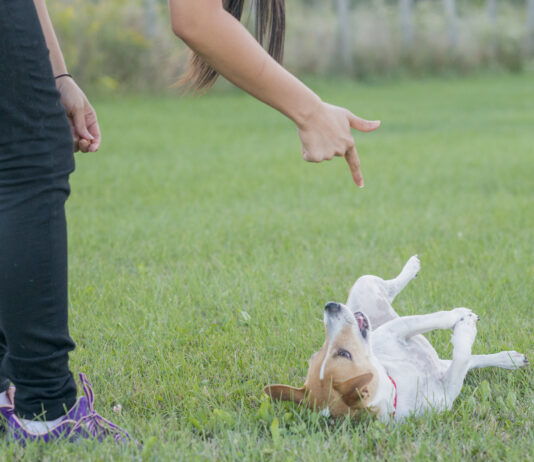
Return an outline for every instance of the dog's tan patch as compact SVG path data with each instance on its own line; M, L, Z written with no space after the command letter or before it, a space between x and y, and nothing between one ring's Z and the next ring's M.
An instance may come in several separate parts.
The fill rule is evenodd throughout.
M304 386L300 388L291 387L286 385L272 385L265 388L265 392L274 399L292 401L305 404L313 409L319 410L328 408L333 417L349 414L353 417L357 417L365 408L369 412L374 412L369 405L376 393L378 386L378 373L367 356L366 349L360 334L347 325L332 339L327 338L321 349L311 357L306 380ZM351 359L339 354L343 350L350 353Z

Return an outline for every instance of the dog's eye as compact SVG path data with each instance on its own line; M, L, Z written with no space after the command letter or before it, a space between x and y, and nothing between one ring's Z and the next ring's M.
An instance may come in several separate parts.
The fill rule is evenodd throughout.
M350 360L352 360L352 357L349 351L343 349L339 349L336 354L336 356L340 356Z

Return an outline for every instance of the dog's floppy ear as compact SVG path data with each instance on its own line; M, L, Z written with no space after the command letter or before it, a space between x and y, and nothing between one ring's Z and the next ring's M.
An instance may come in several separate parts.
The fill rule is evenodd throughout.
M305 387L298 388L286 385L276 384L274 385L269 385L264 388L264 392L274 400L288 401L292 401L298 404L302 403L305 397Z
M357 403L359 400L364 399L369 395L368 387L365 386L373 379L373 373L366 373L361 375L351 378L343 382L334 383L333 388L340 393L342 399L345 404L350 407Z

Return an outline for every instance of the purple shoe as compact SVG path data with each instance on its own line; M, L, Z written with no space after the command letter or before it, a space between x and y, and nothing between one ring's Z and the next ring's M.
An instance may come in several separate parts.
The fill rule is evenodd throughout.
M0 402L0 431L5 430L6 425L9 420L14 412L14 399L15 387L10 387L6 392L6 399L1 401Z
M48 442L60 439L65 439L69 441L73 441L80 438L96 439L100 441L111 435L118 442L126 442L131 438L127 432L95 412L94 407L94 394L89 382L84 374L80 373L79 376L85 395L79 398L75 404L58 424L47 433L33 433L25 428L21 421L12 410L7 423L10 435L14 439L23 443L27 441L41 441Z

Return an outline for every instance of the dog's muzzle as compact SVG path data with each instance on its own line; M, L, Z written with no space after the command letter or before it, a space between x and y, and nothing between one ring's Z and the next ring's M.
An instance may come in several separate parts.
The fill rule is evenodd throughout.
M341 306L339 303L335 302L328 302L325 306L325 311L329 314L336 314L340 312L341 310Z

